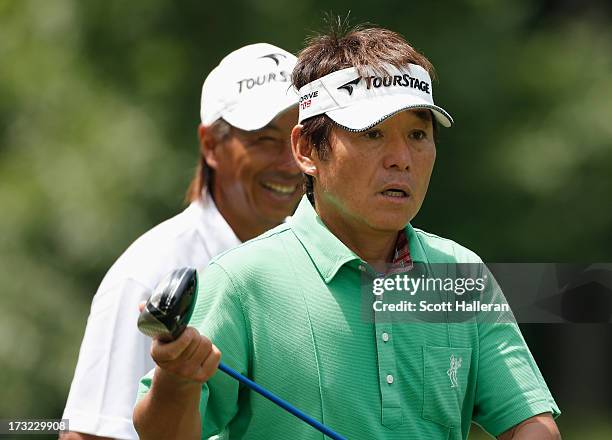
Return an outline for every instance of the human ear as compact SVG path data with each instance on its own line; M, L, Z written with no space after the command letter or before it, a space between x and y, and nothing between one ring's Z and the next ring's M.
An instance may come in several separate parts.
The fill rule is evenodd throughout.
M318 172L316 164L313 158L316 153L311 144L305 140L305 138L301 135L303 126L301 125L297 125L292 129L291 136L291 145L294 158L298 166L303 173L312 176L316 176Z
M216 169L218 165L218 160L217 155L219 143L211 131L208 126L200 124L198 128L198 134L200 146L200 153L204 158L208 166L213 169Z

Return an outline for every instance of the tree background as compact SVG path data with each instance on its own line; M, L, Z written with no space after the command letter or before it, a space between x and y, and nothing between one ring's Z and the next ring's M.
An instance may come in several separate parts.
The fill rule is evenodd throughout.
M247 43L267 41L297 53L307 35L322 27L323 12L350 13L352 23L372 22L399 32L430 58L437 70L436 100L453 114L457 126L440 132L437 161L428 198L413 224L455 240L478 252L486 262L608 262L612 260L612 8L606 0L467 0L427 2L342 0L304 0L289 3L278 0L229 0L213 3L198 1L0 0L0 286L4 305L0 310L0 419L15 417L59 418L62 414L93 294L109 266L139 234L183 209L183 196L196 165L200 87L206 75L226 53ZM612 430L611 328L609 324L530 324L521 328L564 414L558 422L566 438L611 438Z

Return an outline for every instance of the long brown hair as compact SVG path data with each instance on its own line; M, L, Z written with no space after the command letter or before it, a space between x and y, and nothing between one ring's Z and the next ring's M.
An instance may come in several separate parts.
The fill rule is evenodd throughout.
M207 163L203 151L202 140L200 140L199 159L197 167L193 178L190 183L185 196L185 202L190 203L199 199L205 187L212 193L214 181L214 171ZM210 125L207 129L215 142L223 142L229 137L232 131L232 126L223 119L219 119Z

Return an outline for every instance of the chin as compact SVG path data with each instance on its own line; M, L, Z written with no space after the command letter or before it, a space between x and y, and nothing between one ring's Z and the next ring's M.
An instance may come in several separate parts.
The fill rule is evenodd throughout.
M254 206L258 208L260 215L270 221L274 220L277 224L283 222L286 217L292 215L295 210L302 195L293 196L292 198L283 198L272 196L264 193L262 197L258 197Z
M289 216L293 214L294 209L290 209L286 209L286 207L275 209L269 209L264 212L262 212L262 216L271 224L275 226L284 222L287 216ZM292 205L292 208L296 206Z
M410 219L408 216L388 216L373 219L368 222L373 229L381 231L399 231L405 228L408 223L409 223Z
M271 214L267 213L269 214L263 216L264 220L266 224L266 229L271 229L279 225L284 222L285 218L290 214L285 215L281 214Z

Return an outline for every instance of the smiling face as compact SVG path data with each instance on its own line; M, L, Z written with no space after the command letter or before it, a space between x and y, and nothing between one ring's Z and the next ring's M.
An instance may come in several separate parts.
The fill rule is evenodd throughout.
M428 110L402 111L364 132L351 132L337 127L333 127L330 141L331 147L327 157L323 160L315 154L309 154L313 163L303 163L302 169L315 177L314 193L316 210L325 222L336 229L347 229L356 233L389 232L396 233L417 215L426 194L436 155L431 114Z
M232 133L222 141L208 148L204 147L204 153L208 164L214 171L214 198L219 210L241 240L251 238L281 223L287 216L292 214L302 194L302 176L291 154L290 133L297 119L297 109L293 108L278 116L264 128L252 131L245 131L232 128Z

